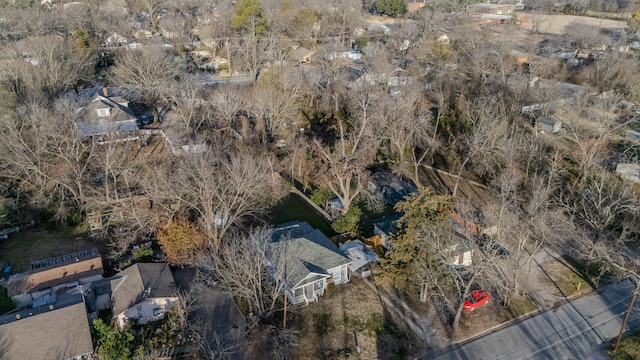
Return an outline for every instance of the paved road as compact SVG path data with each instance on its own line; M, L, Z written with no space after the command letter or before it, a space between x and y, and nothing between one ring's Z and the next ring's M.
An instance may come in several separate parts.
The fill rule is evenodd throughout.
M604 287L597 293L580 298L559 307L534 316L458 346L454 346L447 352L434 358L440 360L459 359L463 360L540 359L605 359L601 352L603 342L617 336L634 288L630 281L626 280ZM626 328L636 330L640 328L640 319L638 312L640 305L638 300ZM423 357L423 359L434 359L433 355Z

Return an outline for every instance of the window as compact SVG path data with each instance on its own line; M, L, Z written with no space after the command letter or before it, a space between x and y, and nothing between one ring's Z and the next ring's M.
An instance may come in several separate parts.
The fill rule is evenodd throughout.
M153 309L153 314L154 316L158 316L162 315L163 312L161 308L159 307L157 307Z
M108 108L104 108L102 109L98 109L96 110L98 117L108 117L110 114L110 109Z

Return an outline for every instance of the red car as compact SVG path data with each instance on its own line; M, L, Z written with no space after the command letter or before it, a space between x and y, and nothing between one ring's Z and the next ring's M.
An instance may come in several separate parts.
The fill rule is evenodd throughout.
M491 298L490 294L481 290L475 290L470 293L464 300L463 310L468 311L472 311L480 307L489 302Z

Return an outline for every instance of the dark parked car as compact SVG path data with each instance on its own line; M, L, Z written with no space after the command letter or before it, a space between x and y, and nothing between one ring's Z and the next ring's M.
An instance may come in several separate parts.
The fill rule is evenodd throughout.
M510 253L507 249L500 245L496 243L486 234L476 236L475 240L479 248L490 254L494 254L499 256L505 258L509 257Z

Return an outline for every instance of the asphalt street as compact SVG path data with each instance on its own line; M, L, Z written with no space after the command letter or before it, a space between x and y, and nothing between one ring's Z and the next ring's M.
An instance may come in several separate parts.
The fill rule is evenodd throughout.
M423 357L422 359L450 360L455 359L484 360L519 359L605 359L601 352L604 342L617 336L634 289L634 285L628 279L620 282L603 287L596 293L574 300L559 307L513 323L490 333L458 345L453 345L436 357L432 355ZM640 329L640 299L638 299L627 325L627 329L636 330Z

